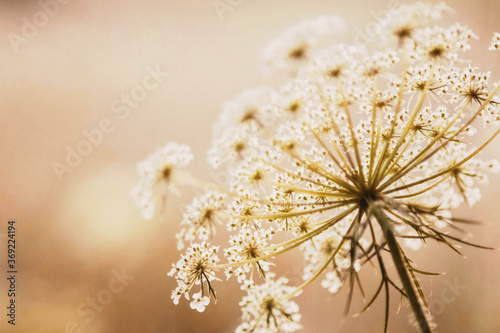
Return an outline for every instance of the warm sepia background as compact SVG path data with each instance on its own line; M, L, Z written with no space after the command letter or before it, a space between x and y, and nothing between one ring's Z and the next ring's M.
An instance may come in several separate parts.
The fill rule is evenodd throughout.
M223 175L210 170L205 160L213 124L223 103L244 89L283 82L284 75L265 76L260 70L259 55L263 45L285 28L299 20L325 14L338 14L346 19L348 30L338 41L353 42L355 29L364 30L368 23L375 21L374 14L388 9L388 1L376 1L222 0L236 5L220 19L211 0L67 0L55 16L16 52L9 41L9 33L21 33L24 18L29 20L41 10L37 0L1 0L0 5L0 230L0 332L79 332L128 332L232 332L239 322L240 311L237 305L242 294L234 281L216 283L219 300L202 314L192 310L184 299L175 307L169 296L176 283L167 273L178 256L174 234L179 228L183 205L188 204L194 191L185 188L180 196L170 196L164 217L149 221L142 220L127 194L137 180L136 163L169 140L190 144L196 157L189 171L206 180L224 182ZM500 252L465 248L466 260L442 247L431 247L412 255L420 268L448 272L443 276L421 278L442 332L500 333ZM315 283L297 300L302 309L304 332L381 332L383 328L383 298L359 318L349 317L342 323L346 292L333 297ZM500 54L487 51L492 32L499 30L500 1L462 1L451 3L457 12L448 22L459 20L473 28L482 38L474 43L470 58L484 70L492 69L494 80L500 80ZM499 212L500 176L495 175L483 193L483 200L472 209L461 209L461 215L489 222L484 226L471 228L475 242L500 247L500 216ZM113 127L72 172L58 180L51 166L54 161L64 163L67 146L74 148L84 137L81 131L95 129L104 118L109 118ZM6 237L8 218L17 222L18 269L17 326L7 326ZM111 104L143 81L148 69L157 67L170 75L122 120L112 111ZM76 309L91 309L84 305L87 299L105 294L116 270L135 277L90 319ZM409 309L404 306L398 315L398 296L393 293L390 332L413 332L407 323ZM294 284L298 283L300 261L290 256L279 262ZM363 275L368 290L372 291L377 280L367 265ZM498 138L482 156L491 158L500 152L500 142ZM362 302L358 296L351 315L360 310ZM458 290L449 287L456 283L462 287ZM484 140L488 133L478 135Z

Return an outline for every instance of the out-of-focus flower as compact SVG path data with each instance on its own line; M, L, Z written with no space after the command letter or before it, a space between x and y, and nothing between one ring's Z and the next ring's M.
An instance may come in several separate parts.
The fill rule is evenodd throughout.
M137 168L140 178L138 184L130 193L136 204L141 210L141 214L145 219L149 219L153 218L158 205L157 201L160 200L160 205L164 205L166 200L167 191L176 191L175 182L178 179L177 174L178 168L187 165L193 158L189 146L171 142L156 151L145 160L139 163Z
M283 32L280 36L271 42L265 49L263 53L263 59L268 67L288 68L292 69L295 68L305 60L311 57L311 50L318 42L319 38L323 36L342 32L345 27L344 20L337 16L322 16L315 19L305 20Z
M495 32L493 37L492 38L491 44L489 48L489 50L500 50L500 33L496 32Z

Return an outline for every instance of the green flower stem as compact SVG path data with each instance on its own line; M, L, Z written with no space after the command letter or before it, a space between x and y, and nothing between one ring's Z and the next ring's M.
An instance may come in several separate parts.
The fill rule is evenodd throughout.
M407 266L403 258L391 225L383 211L375 204L370 204L370 208L373 215L374 215L382 229L393 260L405 292L415 315L419 326L423 333L431 333L430 326L425 315L424 310L418 296L417 295L413 284L409 275Z

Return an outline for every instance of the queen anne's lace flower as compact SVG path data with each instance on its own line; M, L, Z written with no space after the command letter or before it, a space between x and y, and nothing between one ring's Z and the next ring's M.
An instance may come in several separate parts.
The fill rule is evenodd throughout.
M192 241L197 238L200 240L207 241L210 235L215 234L215 224L218 218L217 215L225 206L224 200L226 195L210 190L207 193L200 197L193 200L192 204L188 206L180 225L186 225L188 226L177 235L179 241L178 246L179 250L183 248L183 242Z
M254 156L259 146L256 138L251 135L251 131L248 129L236 128L226 128L225 132L219 138L215 140L213 147L208 152L209 161L214 168L219 166L224 163L229 162L235 162L248 161L248 159Z
M302 21L297 25L292 27L281 34L280 36L270 43L263 53L263 57L267 66L282 68L288 67L291 68L296 67L301 61L310 57L311 48L317 44L319 37L334 33L338 33L344 30L344 22L340 17L334 16L322 16L315 19Z
M174 142L170 142L165 146L157 150L144 161L138 164L138 171L140 179L137 185L130 193L137 205L141 210L142 216L146 219L151 219L154 215L156 207L156 200L155 195L158 190L160 193L160 201L164 204L167 190L175 190L175 184L177 168L187 165L193 159L189 146L180 144Z
M214 131L215 137L222 135L228 127L235 127L243 129L246 127L250 127L251 129L255 130L262 126L267 125L270 120L269 117L269 109L276 97L276 92L271 88L265 87L244 91L232 100L227 102L223 105L221 114L218 122L216 123Z
M469 40L473 38L477 39L478 37L468 28L459 24L447 28L443 28L438 26L431 28L424 28L415 32L415 43L414 54L416 59L439 59L447 62L451 64L458 59L459 56L458 51L465 51L470 49Z
M229 263L237 263L261 257L269 253L266 251L267 241L272 239L275 233L275 232L272 228L263 232L250 229L241 229L237 236L231 236L230 241L231 246L225 250L225 255ZM238 282L242 283L245 281L253 281L254 270L258 270L261 275L265 277L266 273L269 269L270 263L266 260L262 260L263 261L249 262L248 264L240 265L226 269L226 275L228 278L234 275L238 277Z
M460 102L463 105L481 105L487 98L491 92L489 89L488 84L490 72L479 72L478 68L468 67L462 70L453 70L451 73L452 76L449 81L453 86L453 90L457 93L452 96L452 101Z
M369 297L365 310L380 295L388 296L391 289L409 300L420 328L425 333L432 329L418 275L429 273L416 268L407 253L430 241L439 242L460 253L460 244L472 245L460 231L458 224L469 221L455 217L453 209L464 203L474 204L481 198L480 185L487 183L487 173L500 171L499 162L480 159L479 154L500 132L498 128L487 141L477 146L470 143L470 138L481 128L500 124L500 85L492 83L489 72L469 64L463 57L475 35L469 28L459 24L443 27L434 23L450 10L443 4L400 4L394 15L383 22L377 37L368 45L336 45L320 50L318 40L341 28L339 18L322 18L301 23L272 42L265 52L266 65L291 69L294 77L277 89L267 88L248 90L224 105L209 154L209 162L216 167L223 166L225 188L193 181L208 189L188 207L181 224L185 227L177 236L181 244L203 241L192 245L170 273L179 283L171 296L176 304L183 294L187 299L193 286L201 287L192 297L191 308L202 312L215 294L212 284L217 270L224 270L227 278L236 278L247 294L241 303L243 321L236 332L291 332L300 329L298 307L291 299L317 279L331 294L348 287L349 300L362 282L357 273L368 261L381 273L376 276L378 286ZM149 217L154 211L152 187L170 181L176 166L186 164L191 158L186 148L175 145L155 154L140 166L142 179L135 191L140 204ZM292 260L301 267L303 282L298 288L287 286L287 278L274 278L275 257L290 251L302 252ZM230 232L229 245L223 251L226 263L218 264L218 247L210 247L208 243L219 223ZM496 33L491 49L498 49L500 36Z
M500 50L500 33L496 32L495 32L490 45L489 50Z
M296 288L287 286L288 280L284 277L275 280L271 277L263 284L254 286L248 290L248 295L244 297L240 303L243 312L242 317L243 323L237 327L236 332L241 333L247 333L251 332L258 333L289 332L293 332L301 328L299 322L301 317L298 311L299 309L296 303L286 298Z
M189 300L189 293L195 285L200 285L201 292L193 294L193 299L191 303L191 308L202 312L209 303L209 296L216 297L215 292L211 284L211 281L218 280L215 275L215 270L211 267L217 264L219 260L217 254L219 247L211 247L206 243L193 244L181 258L168 274L170 276L175 276L178 286L172 293L172 298L175 304L178 304L179 300L183 294Z
M415 31L433 23L432 22L440 20L446 14L452 11L450 7L443 3L432 4L428 3L415 2L411 4L402 3L396 8L392 10L392 16L390 20L380 20L377 22L382 28L379 33L379 38L384 41L396 39L400 44L414 37Z

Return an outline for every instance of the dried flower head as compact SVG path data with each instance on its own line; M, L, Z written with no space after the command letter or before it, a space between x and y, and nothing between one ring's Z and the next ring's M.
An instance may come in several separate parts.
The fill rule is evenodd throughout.
M317 278L330 293L337 293L343 286L349 288L349 303L357 286L361 289L360 269L370 261L379 271L379 286L367 301L364 312L380 294L386 296L385 332L388 328L390 288L407 298L421 332L430 332L433 326L417 276L430 273L415 268L407 253L432 240L443 244L459 254L461 244L481 247L468 241L458 225L469 221L454 216L452 210L465 202L472 205L480 199L479 185L487 183L487 172L499 172L499 162L479 159L480 152L499 134L500 109L499 84L490 83L490 74L470 65L464 66L463 52L470 49L469 40L476 37L468 27L457 24L447 27L430 25L450 10L444 4L401 5L393 19L385 25L372 45L336 45L312 52L317 37L341 25L337 19L322 18L302 23L286 32L265 50L267 64L291 70L293 78L278 89L264 88L245 92L224 106L209 157L214 166L225 165L230 177L226 188L208 185L209 191L188 207L183 223L189 227L177 236L184 242L199 240L209 242L214 229L225 220L228 231L234 232L224 253L227 263L218 264L217 249L205 243L192 245L170 273L175 274L179 285L172 296L175 303L196 284L201 286L200 293L195 294L191 307L201 312L215 294L212 283L218 270L225 270L227 278L235 276L248 293L241 302L243 323L237 328L237 332L291 332L300 329L298 307L292 299ZM287 278L274 278L274 258L289 251L303 252L303 283L297 287L287 286ZM161 178L164 162L157 164L155 156L147 162L148 189ZM493 127L493 134L477 147L470 141L478 126L487 129ZM186 150L178 150L179 162L188 161ZM499 35L495 34L491 49L498 49ZM387 260L391 260L397 272L388 269Z

